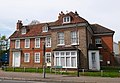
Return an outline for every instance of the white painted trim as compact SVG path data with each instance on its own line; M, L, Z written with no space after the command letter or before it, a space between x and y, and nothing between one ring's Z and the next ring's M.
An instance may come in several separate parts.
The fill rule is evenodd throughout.
M42 38L47 36L21 37L21 38L10 38L10 40L20 40L20 39L26 39L29 38L29 39L32 39L32 38ZM51 36L50 34L49 36ZM47 35L48 36L48 35Z
M12 59L12 67L20 67L21 63L21 53L19 52L13 52ZM16 55L17 53L19 60L15 61L15 55L16 57L15 53ZM18 65L15 65L17 61Z
M16 40L15 41L15 48L18 49L20 48L20 40ZM18 44L18 48L17 46L16 43L17 45L17 41L19 42Z
M35 38L35 48L40 48L40 43L40 38ZM39 39L39 40L38 44L39 42L39 46L36 46L36 39Z
M50 54L50 61L52 60L51 57L51 52L46 52L45 55L45 59L46 57L45 61L47 64L46 58L47 60L47 54ZM50 62L50 63L51 63L52 62Z
M65 61L65 66L63 66L63 68L77 68L77 51L60 51L54 51L54 66L56 66L56 58L58 57L59 59L59 64L57 66L61 66L61 57L63 57L65 58L65 59L64 63ZM72 67L71 60L72 57L75 57L76 58L76 62L74 63L76 63L75 67ZM66 67L66 59L68 56L70 59L70 63L69 61L70 65L69 67L67 65ZM61 55L60 56L61 52L64 52L64 55L62 56ZM71 53L71 52L75 52L75 55L71 55ZM69 52L70 54L70 55L66 55L66 52ZM60 53L59 54L58 56L57 54L56 56L56 52Z
M30 43L30 39L26 39L25 40L25 45L24 43L25 47L26 48L30 48ZM28 43L28 47L26 47L27 42L26 41L27 40L29 41Z
M46 44L45 42L46 45L46 48L51 47L51 41L51 37L47 36L45 39ZM48 39L49 37L50 39L50 45L48 46L47 47Z
M30 53L24 53L24 62L26 63L30 62ZM26 54L28 54L28 61L25 60L26 56L25 58Z
M63 24L68 23L72 22L71 21L71 17L70 16L67 16L63 17ZM67 21L67 18L69 18L69 21ZM66 19L66 20L65 21L65 19Z
M34 55L34 63L40 63L40 52L36 52ZM36 54L39 54L39 61L36 61Z
M22 28L21 31L22 36L24 34L26 34L26 28ZM23 30L24 30L24 31L23 32Z
M89 69L92 70L100 70L100 61L99 50L89 50L88 53L89 58L88 56L89 59ZM95 65L94 63L95 68L93 68L92 59L92 53L95 53Z
M78 24L73 24L65 25L55 26L51 27L53 26L49 27L52 29L65 28L72 28L78 26L76 27L83 26L87 26L87 23L76 23Z

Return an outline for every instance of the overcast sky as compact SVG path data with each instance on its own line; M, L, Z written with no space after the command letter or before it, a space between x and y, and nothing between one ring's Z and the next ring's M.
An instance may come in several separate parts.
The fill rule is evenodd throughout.
M116 42L118 42L120 39L120 34L119 36L120 30L120 0L0 0L0 33L1 35L5 35L8 37L14 32L16 28L16 24L17 20L22 20L24 24L28 24L29 23L33 20L37 20L41 22L48 22L57 20L58 13L59 14L62 10L63 12L70 11L77 11L81 17L85 18L89 23L94 24L92 23L97 23L115 31L114 40Z

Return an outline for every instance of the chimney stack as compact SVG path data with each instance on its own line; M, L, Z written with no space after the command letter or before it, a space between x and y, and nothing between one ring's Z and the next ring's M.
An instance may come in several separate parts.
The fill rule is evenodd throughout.
M18 32L22 27L22 21L20 20L18 20L16 28Z

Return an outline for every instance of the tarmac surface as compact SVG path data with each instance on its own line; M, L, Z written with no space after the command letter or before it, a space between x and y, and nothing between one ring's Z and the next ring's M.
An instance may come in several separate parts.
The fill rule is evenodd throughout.
M45 82L49 82L64 83L120 83L120 78L116 78L104 77L96 77L82 76L78 77L65 75L55 74L46 74L46 76L47 77L43 78L43 74L39 73L35 73L21 72L8 72L0 70L0 79L3 80L16 80L31 81Z

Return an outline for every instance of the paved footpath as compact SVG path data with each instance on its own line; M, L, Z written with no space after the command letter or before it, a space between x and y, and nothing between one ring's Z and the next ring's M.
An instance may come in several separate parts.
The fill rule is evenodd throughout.
M102 77L95 77L83 76L77 77L73 76L61 75L56 74L58 75L52 74L46 74L46 78L43 78L43 74L38 73L34 73L20 72L7 72L0 70L0 79L4 79L13 80L11 79L16 80L21 80L36 81L51 82L58 82L62 83L62 82L66 83L70 82L68 83L120 83L120 78L116 78Z

